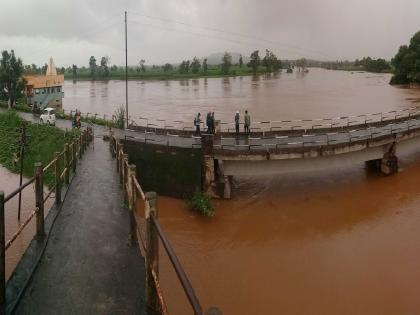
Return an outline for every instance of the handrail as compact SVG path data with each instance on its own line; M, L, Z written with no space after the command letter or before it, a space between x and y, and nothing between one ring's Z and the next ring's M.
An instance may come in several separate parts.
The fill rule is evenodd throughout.
M145 195L139 183L138 182L137 178L133 175L132 178L134 183L137 190L140 194L142 200L144 201L145 199Z
M7 196L5 197L4 202L5 203L7 202L15 196L25 188L29 185L33 183L36 180L37 176L34 176L21 186L19 187Z
M169 241L166 237L157 219L154 215L151 215L151 220L153 223L165 249L170 260L174 268L183 288L186 295L194 311L195 315L202 315L202 308L200 304L192 286L175 253Z

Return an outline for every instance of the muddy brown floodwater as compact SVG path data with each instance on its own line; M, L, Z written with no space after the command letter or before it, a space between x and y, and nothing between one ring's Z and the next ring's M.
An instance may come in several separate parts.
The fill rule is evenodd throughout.
M35 209L35 199L34 186L30 185L24 189L22 194L21 217L21 222L18 221L18 195L6 203L5 208L5 235L6 243L18 229L18 228ZM22 233L14 242L6 252L6 278L8 278L32 239L35 233L35 218L33 218L31 222L26 226ZM4 191L6 196L19 187L19 175L10 172L5 168L0 166L0 190ZM48 210L52 204L51 198L45 202L45 215L47 215ZM28 180L24 177L23 182L24 183Z
M308 174L296 174L259 178L246 178L236 179L235 199L228 201L216 200L216 216L208 220L189 212L182 201L160 196L158 207L163 226L204 306L217 306L227 314L418 314L420 309L420 171L420 154L415 154L401 159L401 171L395 176L385 177L365 170L363 165L345 168L338 172L321 170ZM192 314L167 258L161 252L161 277L171 314Z
M216 119L231 122L237 110L243 113L245 109L249 110L254 121L323 118L367 114L406 108L419 101L420 92L394 87L388 84L391 78L389 74L356 73L312 68L308 74L296 73L290 74L282 73L276 76L217 78L207 78L192 80L164 81L128 81L129 112L134 118L139 116L156 119L193 121L193 115L198 112L215 111ZM77 108L83 112L112 115L117 107L125 104L125 82L112 80L107 82L93 81L80 81L76 83L65 81L64 89L65 95L63 108L69 110Z

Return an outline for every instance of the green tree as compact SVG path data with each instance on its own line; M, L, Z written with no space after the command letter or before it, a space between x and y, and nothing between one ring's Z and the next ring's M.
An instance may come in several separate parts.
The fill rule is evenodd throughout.
M22 76L24 72L24 67L21 58L16 58L15 54L13 49L10 53L6 50L2 52L2 58L0 61L0 85L1 93L3 93L7 96L8 100L8 107L10 108L15 106L17 98L24 87L25 82Z
M73 64L72 67L73 80L76 80L77 78L77 65Z
M141 59L139 62L139 67L137 69L138 72L146 72L145 61L146 63L145 59Z
M239 60L239 67L242 68L243 66L243 59L242 55L240 55Z
M225 52L224 56L222 58L222 63L221 65L222 73L226 75L229 74L229 71L232 65L232 55L227 52Z
M108 65L110 58L106 56L105 56L101 58L100 65L100 73L102 77L108 77L110 73L109 70Z
M97 68L96 60L94 56L91 56L89 60L89 67L91 75L91 78L94 79L96 78Z
M258 68L261 62L261 60L259 56L259 51L257 50L250 55L250 60L248 64L248 66L252 68L253 74L256 75L258 71Z
M414 82L420 83L420 30L411 38L409 46L404 45L400 47L398 52L392 60L392 64L395 68L394 75L391 80L391 84L405 84L409 83Z
M191 69L192 73L197 74L199 71L201 67L200 61L195 57L194 57L191 63Z
M208 67L207 63L207 59L206 57L203 61L202 67L203 69L203 73L206 74L207 74Z
M179 67L179 72L182 73L188 73L190 69L190 61L188 60L186 61L182 61Z
M173 66L171 64L167 63L163 66L163 71L166 72L172 71L173 70Z

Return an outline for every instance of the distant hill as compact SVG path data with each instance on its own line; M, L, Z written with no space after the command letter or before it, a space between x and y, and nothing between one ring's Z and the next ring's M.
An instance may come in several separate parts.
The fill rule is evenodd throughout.
M220 53L216 53L210 54L207 58L207 64L212 65L218 65L222 63L222 59L224 55L224 52L218 52ZM239 62L239 59L241 54L240 53L228 52L231 54L232 58L232 62L235 64ZM248 63L249 61L249 57L244 55L242 55L244 64Z

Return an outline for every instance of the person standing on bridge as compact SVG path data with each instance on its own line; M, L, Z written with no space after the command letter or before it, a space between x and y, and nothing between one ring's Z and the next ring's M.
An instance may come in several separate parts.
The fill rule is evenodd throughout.
M240 118L240 116L239 111L237 111L234 118L235 124L236 135L239 135Z
M211 131L212 132L210 133L215 134L215 119L214 112L212 112L211 117L211 128L212 126Z
M200 136L201 134L200 129L201 119L201 115L202 114L198 113L194 120L194 124L196 128L196 136Z
M250 134L250 132L251 118L247 110L245 111L244 120L244 130L247 136L248 135Z
M209 133L210 134L212 129L211 120L211 112L208 112L206 117L207 133Z

